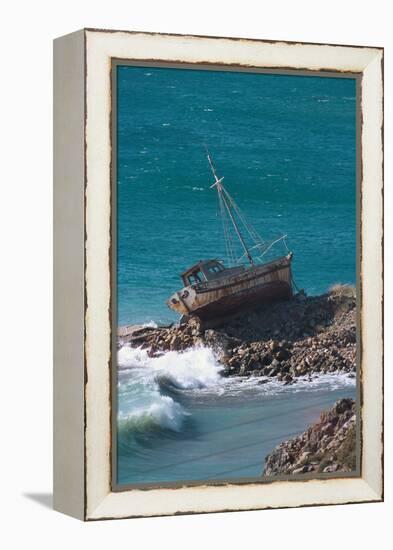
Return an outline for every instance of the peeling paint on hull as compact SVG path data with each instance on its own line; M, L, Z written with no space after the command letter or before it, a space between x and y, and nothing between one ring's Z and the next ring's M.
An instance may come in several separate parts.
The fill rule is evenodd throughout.
M285 282L279 281L277 282L267 283L244 289L234 294L228 296L224 296L213 302L194 311L193 314L199 317L203 320L219 316L232 314L243 309L247 309L282 299L289 299L292 295L291 287Z

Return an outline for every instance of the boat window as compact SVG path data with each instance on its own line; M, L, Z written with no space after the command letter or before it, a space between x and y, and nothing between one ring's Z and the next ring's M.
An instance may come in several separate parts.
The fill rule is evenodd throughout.
M209 269L209 272L214 273L220 273L222 270L223 269L219 267L221 266L215 265L213 266L211 266L207 269Z
M203 282L204 278L202 273L201 271L197 271L188 276L189 284L193 285L198 283Z

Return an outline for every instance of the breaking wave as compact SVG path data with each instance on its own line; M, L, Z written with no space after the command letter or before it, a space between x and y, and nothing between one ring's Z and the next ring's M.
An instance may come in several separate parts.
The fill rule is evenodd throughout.
M180 431L186 418L189 414L172 396L166 395L162 390L174 389L181 390L195 390L217 386L222 380L220 373L223 368L217 361L212 351L207 348L194 348L181 353L173 351L154 358L150 358L146 350L124 346L118 351L118 419L119 429L136 431L160 428Z
M151 396L151 403L142 408L131 411L127 413L119 412L118 419L118 426L120 431L143 431L152 430L156 428L162 428L172 430L177 432L181 430L184 418L187 414L179 404L174 401L170 396L162 396L158 394Z

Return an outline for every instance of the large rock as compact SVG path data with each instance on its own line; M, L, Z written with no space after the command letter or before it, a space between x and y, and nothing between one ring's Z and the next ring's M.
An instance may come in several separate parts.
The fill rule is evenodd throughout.
M301 435L280 444L266 457L263 472L263 476L273 476L285 474L296 474L313 472L324 473L341 471L347 472L356 470L356 413L355 402L351 399L342 399L337 401L331 410L321 414L319 421L313 425Z
M233 337L228 336L225 332L221 332L211 329L204 331L204 343L215 351L219 357L227 357L232 355L233 348L241 344L241 340Z

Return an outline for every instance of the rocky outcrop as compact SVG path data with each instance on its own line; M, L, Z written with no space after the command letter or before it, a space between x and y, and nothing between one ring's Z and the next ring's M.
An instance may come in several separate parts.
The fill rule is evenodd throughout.
M351 399L340 399L330 411L322 413L318 422L311 426L307 431L295 438L280 444L266 457L263 473L264 476L272 476L290 474L299 474L315 472L329 473L334 472L349 472L356 469L356 423L355 402Z
M213 348L219 360L225 367L223 374L227 376L248 376L273 377L286 384L294 383L299 376L310 376L319 373L342 372L350 373L355 371L356 357L356 301L354 288L345 286L337 286L323 296L307 297L303 294L299 294L289 301L279 302L250 313L240 315L212 328L204 326L194 317L186 324L159 328L143 327L122 327L118 334L118 345L130 344L147 348L152 356L171 350L181 351L196 345L205 345Z

